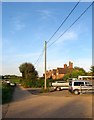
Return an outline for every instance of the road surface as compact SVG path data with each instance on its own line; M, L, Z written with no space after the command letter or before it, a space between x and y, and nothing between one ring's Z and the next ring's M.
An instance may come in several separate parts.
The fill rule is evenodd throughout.
M65 95L63 91L59 92L61 91L56 92L36 94L33 93L33 94L29 92L25 89L19 86L17 86L14 93L13 100L9 105L7 113L6 112L5 118L92 118L92 95L71 95L71 93L65 92Z

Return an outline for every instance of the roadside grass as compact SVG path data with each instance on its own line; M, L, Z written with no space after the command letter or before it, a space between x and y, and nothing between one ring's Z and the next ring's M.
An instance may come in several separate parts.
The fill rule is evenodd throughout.
M3 83L2 86L2 104L4 104L10 102L12 99L13 94L14 90L14 87L11 86L5 83Z
M50 92L50 88L49 87L45 89L43 88L41 88L40 93L46 93Z
M0 79L0 98L2 98L2 81ZM2 104L2 99L0 99L0 104Z

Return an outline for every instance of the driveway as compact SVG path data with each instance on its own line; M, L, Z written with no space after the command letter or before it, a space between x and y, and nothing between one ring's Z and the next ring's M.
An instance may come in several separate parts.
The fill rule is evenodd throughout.
M29 92L25 89L19 86L17 86L15 90L13 100L9 105L7 113L6 112L5 118L92 118L92 95L72 95L72 96L68 94L69 95L60 95L60 92L58 95L59 90L58 92L54 92L50 94L46 93L40 94L33 94Z

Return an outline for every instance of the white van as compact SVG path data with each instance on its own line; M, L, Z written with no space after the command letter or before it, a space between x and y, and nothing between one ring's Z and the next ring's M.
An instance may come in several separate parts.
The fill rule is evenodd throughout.
M69 82L69 91L77 95L77 94L89 92L93 93L94 91L94 87L91 85L93 84L86 80L73 80Z
M61 91L59 90L67 89L68 91L69 87L69 82L61 81L54 81L56 82L52 82L51 86L55 89L53 90Z

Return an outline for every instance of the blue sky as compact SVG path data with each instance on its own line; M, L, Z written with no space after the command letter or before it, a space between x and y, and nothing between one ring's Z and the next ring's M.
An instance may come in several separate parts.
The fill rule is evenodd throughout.
M20 2L10 3L6 2L2 4L2 27L3 49L3 69L2 73L5 74L13 74L20 75L19 69L18 68L22 63L26 62L35 63L44 47L44 41L49 39L59 26L61 23L69 13L74 6L75 6L76 2L60 2L62 3L56 2L50 2L46 3L38 2L35 3L31 2ZM68 64L69 60L73 62L75 67L76 66L82 67L87 71L89 71L90 67L92 64L92 6L67 33L62 36L59 40L50 47L47 50L47 69L51 69L59 67L63 67L63 64L66 63ZM48 46L62 34L73 22L91 3L90 2L86 3L85 2L81 2L74 11L66 22L61 28L51 41L49 42ZM35 66L38 71L40 76L43 74L44 70L44 58L43 56L39 63Z

